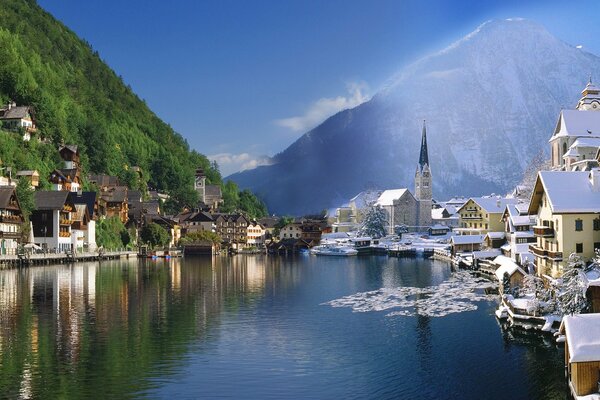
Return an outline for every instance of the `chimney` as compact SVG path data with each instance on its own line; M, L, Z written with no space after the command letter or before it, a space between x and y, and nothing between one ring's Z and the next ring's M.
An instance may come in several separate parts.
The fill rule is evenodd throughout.
M600 191L600 168L592 168L590 171L590 182L592 190L592 191L596 192Z

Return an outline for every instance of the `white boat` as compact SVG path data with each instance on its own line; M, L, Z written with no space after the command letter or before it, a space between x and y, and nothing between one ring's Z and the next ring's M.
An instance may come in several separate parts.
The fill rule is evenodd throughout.
M349 247L343 246L336 246L320 245L322 246L317 246L311 249L310 253L316 255L337 256L355 256L359 253L357 250Z

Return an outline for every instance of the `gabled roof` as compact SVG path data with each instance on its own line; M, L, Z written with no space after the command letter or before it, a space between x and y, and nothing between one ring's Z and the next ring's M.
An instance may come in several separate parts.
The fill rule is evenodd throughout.
M600 335L597 334L600 332L600 314L594 313L588 314L570 315L564 316L561 324L560 331L565 333L569 349L569 362L583 362L600 361Z
M491 196L493 197L473 197L469 199L476 203L479 206L488 213L501 213L505 211L506 205L511 204L517 204L519 200L514 198L506 198ZM462 210L469 202L468 200L457 212Z
M58 210L62 209L64 205L68 202L68 197L71 192L65 191L36 191L34 194L34 201L36 210Z
M480 244L484 241L484 236L480 235L459 235L455 236L451 236L451 243L459 245L466 244Z
M382 191L380 190L367 190L359 193L351 199L349 203L353 203L357 209L361 209L366 207L372 204L377 201L380 195L381 197Z
M596 213L600 212L600 190L593 188L590 179L590 174L595 171L539 171L532 195L528 212L536 215L544 192L548 199L550 207L553 213Z
M559 117L555 131L551 139L558 137L567 136L600 137L600 112L581 110L562 110Z
M218 185L206 185L205 188L205 196L217 197L221 197L222 196L221 187Z
M127 200L127 196L128 188L125 186L116 186L118 187L113 187L106 191L101 192L101 197L104 201L112 203L122 203Z
M22 119L27 117L27 115L30 111L31 107L29 106L12 106L10 109L6 108L0 111L0 120L15 119Z
M510 258L502 255L496 257L493 261L496 264L500 267L496 269L495 274L498 280L501 282L504 276L504 273L508 273L509 276L512 276L514 273L519 272L524 276L528 274L517 264Z
M9 206L11 197L12 197L15 192L15 187L11 186L0 186L0 209L5 209Z
M88 211L90 218L94 219L94 212L97 193L92 191L87 191L80 194L76 192L69 192L68 200L74 204L74 205L83 204L87 206Z
M278 218L270 217L266 217L259 219L260 224L266 228L271 229L269 228L274 228L276 224L277 224L279 220Z
M78 146L76 145L64 145L59 148L59 152L64 152L62 151L66 150L72 153L77 153L78 151Z
M405 188L401 189L397 189L387 190L383 191L377 200L375 204L381 206L393 206L393 201L399 199L407 192L411 193Z

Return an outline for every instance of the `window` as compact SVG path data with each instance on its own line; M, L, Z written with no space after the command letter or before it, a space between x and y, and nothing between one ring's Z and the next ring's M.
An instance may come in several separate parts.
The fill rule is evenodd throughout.
M600 250L600 242L594 242L594 251Z
M575 230L578 231L582 231L583 229L583 221L581 219L577 219L575 222Z
M583 243L577 243L576 246L576 253L583 253Z
M600 230L600 218L597 218L593 220L593 227L594 231L596 231Z
M488 229L488 223L485 224L485 229Z

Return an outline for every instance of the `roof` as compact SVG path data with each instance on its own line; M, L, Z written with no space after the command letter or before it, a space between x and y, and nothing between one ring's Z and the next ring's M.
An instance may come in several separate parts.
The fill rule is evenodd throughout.
M403 188L401 189L397 189L387 190L383 191L377 200L375 204L381 206L393 206L393 201L398 199L402 197L409 189Z
M5 108L1 111L0 112L0 119L19 119L26 118L30 110L30 106L13 106L9 109Z
M519 200L514 198L505 198L498 196L490 196L488 197L473 197L469 199L476 203L478 205L484 210L489 213L502 213L505 209L508 204L517 204ZM469 201L467 201L458 211L462 210Z
M271 229L269 228L274 228L277 223L278 223L279 219L274 217L265 217L258 220L258 222L266 228Z
M0 186L0 208L4 209L8 207L10 200L12 196L15 191L15 187L11 186Z
M600 137L578 137L573 143L570 147L570 149L574 149L580 147L591 147L596 148L600 147Z
M505 237L505 233L503 232L488 232L486 236L490 238L491 239L504 239Z
M76 145L64 145L59 148L59 152L62 152L63 150L67 150L73 153L77 153L78 151L78 146Z
M16 176L35 176L35 175L39 176L39 172L36 170L21 170L16 173Z
M598 137L600 134L600 112L592 112L584 110L562 110L554 134L552 138L564 136L579 136Z
M525 277L526 272L517 264L510 258L502 255L496 257L493 261L495 264L499 265L495 272L496 277L500 281L502 281L504 274L507 273L510 277L516 272L521 272Z
M450 227L440 224L436 224L432 226L429 228L432 230L450 230Z
M522 204L508 204L506 208L507 209L511 226L511 231L513 226L524 226L533 225L534 223L529 215L522 215Z
M427 143L426 130L426 126L425 121L423 121L422 136L421 146L420 150L419 165L421 169L422 170L424 166L429 164L428 156Z
M464 244L480 244L483 242L484 236L482 235L457 235L451 237L451 243L459 245Z
M209 214L205 212L201 211L202 212L198 212L194 213L186 219L187 221L204 222L210 222L214 221L213 217Z
M351 199L349 203L354 203L354 207L358 209L362 209L367 207L376 202L383 192L380 190L366 190L368 191L363 191L359 193Z
M119 186L119 182L118 177L103 174L99 174L95 175L91 174L90 176L89 174L89 181L96 184L101 187L104 186Z
M545 192L551 207L553 213L593 213L600 212L600 190L594 189L590 180L590 174L600 174L598 171L540 171L538 175L532 196L529 209L529 214L536 214L543 193Z
M34 194L34 201L36 210L57 210L62 209L66 202L67 204L68 197L71 192L65 191L35 191Z
M569 362L581 362L600 361L600 335L597 334L600 332L600 314L593 313L591 314L568 315L563 317L560 332L564 330L569 349Z
M126 186L117 186L105 191L101 191L101 197L104 201L114 203L122 203L126 201L127 197L128 190Z
M222 195L221 191L221 187L218 185L206 185L205 188L205 196L217 197L221 197Z
M83 204L87 206L88 211L90 218L94 218L94 212L97 193L92 191L88 191L86 192L81 192L81 194L74 192L69 192L68 200L74 204L74 205Z

